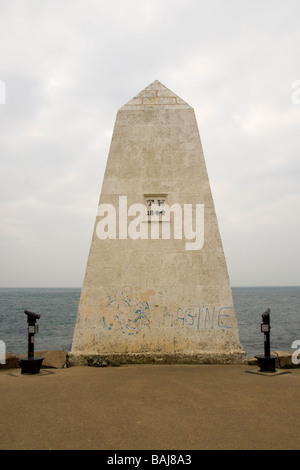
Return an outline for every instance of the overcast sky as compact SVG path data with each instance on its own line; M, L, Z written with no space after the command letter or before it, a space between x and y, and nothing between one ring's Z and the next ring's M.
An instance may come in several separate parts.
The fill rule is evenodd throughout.
M208 0L0 0L0 238L0 287L81 287L83 280L113 127L118 109L156 79L190 104L195 110L232 286L295 285L300 284L300 52L300 0Z

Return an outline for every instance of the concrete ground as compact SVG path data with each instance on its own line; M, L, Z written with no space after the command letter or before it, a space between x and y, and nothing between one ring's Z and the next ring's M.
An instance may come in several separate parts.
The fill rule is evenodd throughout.
M127 366L102 368L88 367L74 367L56 370L44 369L37 375L22 375L20 369L0 370L1 409L0 432L0 450L32 449L73 450L200 450L273 449L300 450L300 369L292 369L289 373L263 375L250 372L258 371L256 366L222 365L129 365Z

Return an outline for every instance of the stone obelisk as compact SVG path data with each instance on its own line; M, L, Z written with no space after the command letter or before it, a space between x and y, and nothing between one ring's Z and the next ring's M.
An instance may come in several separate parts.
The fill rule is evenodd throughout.
M112 138L79 305L72 346L69 356L70 364L86 364L89 358L110 363L244 363L246 356L241 347L229 278L197 124L193 108L158 81L154 81L118 111Z

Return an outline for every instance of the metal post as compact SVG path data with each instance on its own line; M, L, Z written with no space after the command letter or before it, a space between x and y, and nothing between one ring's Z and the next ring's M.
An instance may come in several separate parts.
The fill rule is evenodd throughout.
M35 320L34 322L30 321L29 316L28 318L28 358L33 358L34 356L34 343L35 325Z
M270 355L270 332L265 332L264 335L264 351L265 357L269 357Z
M262 317L263 321L262 326L262 330L264 333L264 351L265 357L270 357L270 328L271 330L270 323L270 316L269 318L270 313L270 309L268 309L263 313Z

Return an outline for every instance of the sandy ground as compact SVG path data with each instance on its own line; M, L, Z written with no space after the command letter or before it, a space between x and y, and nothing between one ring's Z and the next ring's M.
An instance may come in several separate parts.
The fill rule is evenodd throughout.
M275 449L300 450L300 369L292 369L288 373L263 375L255 373L258 369L254 366L225 365L127 365L129 366L99 368L91 367L74 367L63 369L42 369L39 375L23 375L19 369L0 370L1 410L0 433L0 450L32 450L53 450L213 450L271 450Z

